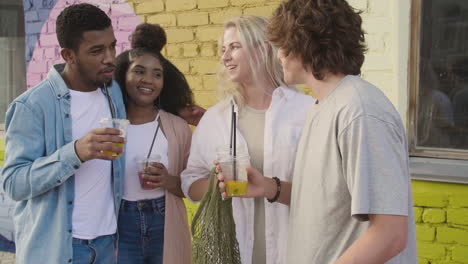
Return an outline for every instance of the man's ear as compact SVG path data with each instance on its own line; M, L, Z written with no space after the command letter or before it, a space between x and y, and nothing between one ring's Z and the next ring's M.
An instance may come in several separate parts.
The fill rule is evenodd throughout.
M60 53L62 57L68 65L69 64L74 64L76 60L76 56L75 52L71 49L66 48L62 48L60 52Z

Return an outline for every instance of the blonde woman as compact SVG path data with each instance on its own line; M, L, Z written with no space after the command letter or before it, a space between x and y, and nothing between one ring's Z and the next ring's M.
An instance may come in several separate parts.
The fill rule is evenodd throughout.
M295 154L308 107L314 102L313 98L299 93L293 88L284 85L281 66L276 57L277 50L266 38L267 19L256 16L241 16L227 21L224 25L224 32L219 44L221 56L220 81L220 89L223 99L205 113L193 135L191 152L186 170L181 175L183 191L186 197L193 201L200 201L207 190L209 173L216 158L217 147L230 146L231 106L233 104L238 117L238 128L236 132L239 146L247 150L250 156L251 166L266 176L261 178L264 185L260 198L233 198L233 206L237 238L240 248L242 264L285 263L290 195ZM281 191L277 192L279 184Z

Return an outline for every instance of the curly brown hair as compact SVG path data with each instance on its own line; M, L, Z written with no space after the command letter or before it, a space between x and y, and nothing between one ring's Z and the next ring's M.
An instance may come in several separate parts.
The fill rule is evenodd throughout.
M268 38L283 51L285 56L291 54L300 58L305 69L312 72L316 79L322 80L325 73L359 75L364 61L364 55L366 48L362 26L361 12L354 9L344 0L290 0L281 4L279 8L275 11L268 27Z

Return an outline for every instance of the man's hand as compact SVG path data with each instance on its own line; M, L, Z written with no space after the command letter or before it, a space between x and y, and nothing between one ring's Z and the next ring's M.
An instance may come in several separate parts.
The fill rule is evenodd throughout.
M195 105L193 106L189 106L179 109L178 112L179 116L183 118L188 124L195 126L197 126L200 120L206 111L205 109L199 106Z
M111 160L116 160L119 156L114 156L108 155L103 153L103 151L115 152L116 153L123 153L123 147L119 147L109 143L118 143L122 144L125 143L125 138L121 137L121 132L119 129L111 128L96 128L87 133L86 135L75 142L75 151L79 159L83 162L94 159Z

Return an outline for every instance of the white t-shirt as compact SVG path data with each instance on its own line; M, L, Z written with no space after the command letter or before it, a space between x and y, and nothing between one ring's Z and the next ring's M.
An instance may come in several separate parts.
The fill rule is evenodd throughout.
M414 221L408 163L408 156L405 130L398 113L390 102L378 88L356 76L346 76L334 90L323 100L311 108L306 119L296 158L292 191L288 252L288 263L303 264L309 263L332 264L369 227L368 214L375 214L408 216L408 239L406 249L386 263L397 264L410 264L417 263Z
M111 176L111 162L105 160L95 159L84 162L74 175L75 187L74 205L72 219L72 233L73 237L81 239L93 239L100 236L113 234L116 232L117 224L115 212L113 193L113 186ZM99 120L104 117L111 117L108 103L106 98L100 89L90 92L82 92L70 90L71 100L72 135L74 140L79 139L93 129L100 127Z
M138 173L137 161L143 158L146 158L159 121L155 120L154 121L138 125L129 125L127 129L126 159L125 176L123 199L131 201L154 199L164 196L164 188L158 188L151 190L145 190L141 188ZM168 142L160 126L151 152L151 156L158 155L162 158L160 162L164 165L168 169Z

